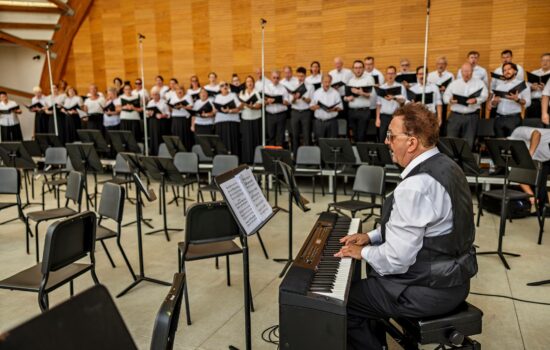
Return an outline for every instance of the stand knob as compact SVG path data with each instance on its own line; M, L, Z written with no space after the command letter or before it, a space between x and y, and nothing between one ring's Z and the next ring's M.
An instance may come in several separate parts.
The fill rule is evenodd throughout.
M449 338L450 343L454 345L455 346L459 346L463 344L465 338L463 334L455 330L450 334Z

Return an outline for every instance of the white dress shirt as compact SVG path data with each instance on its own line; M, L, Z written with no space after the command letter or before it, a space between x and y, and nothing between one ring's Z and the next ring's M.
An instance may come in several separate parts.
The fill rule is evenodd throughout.
M500 101L497 106L497 114L505 116L508 115L521 113L522 109L521 104L510 99L506 98L500 98ZM498 84L494 90L497 91L508 91L522 82L522 80L514 79L515 80L503 81ZM525 108L528 108L531 104L531 95L529 85L519 94L519 98L525 100Z
M379 85L381 85L385 83L385 78L384 76L378 69L374 68L373 69L370 73L366 70L364 71L363 76L372 76L370 77L377 76L378 78ZM374 78L373 79L374 81ZM375 82L376 84L376 81Z
M95 99L87 98L84 102L84 104L87 108L87 113L90 114L101 114L103 113L103 109L105 105L105 100L103 97L99 96L99 97Z
M343 109L342 99L338 91L331 87L326 91L321 87L314 92L313 97L310 103L310 107L316 105L320 102L326 106L334 106ZM324 121L335 118L338 114L338 112L328 112L321 108L314 111L314 117Z
M132 90L132 94L133 94L139 95L141 102L143 99L143 95L145 95L145 103L147 103L149 101L150 97L149 92L148 94L147 90L142 88L143 89L138 90L136 89Z
M472 77L480 80L487 86L489 85L488 81L488 77L486 69L478 65L476 65L473 70ZM457 79L461 79L462 77L461 69L459 69L457 75Z
M103 118L103 125L106 127L110 127L115 126L120 124L120 114L116 114L110 115L104 113ZM115 98L117 99L107 101L104 108L108 108L110 104L112 104L116 107L120 106L120 98Z
M442 100L438 85L430 83L426 84L425 94L433 93L433 103L424 105L433 113L437 114L436 106L442 105ZM423 86L418 83L412 85L409 90L413 92L418 95L421 95L423 91Z
M265 80L265 86L266 90L269 84L270 85L272 83L271 80L264 77L265 78L255 81L255 90L259 92L263 92L262 91L263 84L262 81Z
M48 107L52 107L55 104L62 107L64 103L65 98L67 97L66 94L63 93L56 96L50 95L47 98ZM53 103L52 101L53 98Z
M159 110L161 114L167 115L169 118L170 114L170 110L168 105L166 101L161 98L158 102L154 100L150 100L147 104L147 108L150 108L155 107ZM154 114L151 116L147 115L148 118L157 118Z
M188 102L188 106L192 106L194 104L190 95L186 95L184 96L180 99L177 95L173 95L168 102L169 104L174 105L175 105L184 101ZM189 111L184 108L179 109L175 108L172 108L171 116L174 117L181 117L188 118L191 116L190 115Z
M322 74L318 73L320 74L314 75L310 75L305 78L306 85L307 84L308 84L314 87L314 91L315 89L314 85L317 84L321 84L322 78Z
M454 80L454 75L450 72L446 70L442 72L436 71L434 71L430 72L427 77L427 82L432 84L439 85L443 83L449 79L449 78L453 79L450 81Z
M384 97L377 96L377 103L380 107L380 114L387 114L391 115L399 108L400 104L395 99L387 101ZM394 82L391 86L387 83L382 84L380 87L385 89L399 86L401 89L401 94L393 97L406 99L406 90L404 86L400 83Z
M430 175L423 173L409 177L400 182L393 192L393 206L390 217L385 227L385 239L383 243L380 227L368 233L371 243L362 249L361 255L379 275L401 274L406 273L415 262L418 253L422 247L424 237L435 237L451 233L453 228L453 216L451 199L444 187ZM438 149L435 147L421 154L411 161L401 174L401 178L405 178L417 165L439 153Z
M289 95L287 89L280 83L276 85L272 83L266 84L265 89L265 94L271 96L283 96L283 101L289 102ZM275 114L283 112L287 110L287 106L283 104L277 103L266 105L265 109L267 113Z
M363 74L361 77L356 77L355 75L349 80L347 85L353 88L359 88L369 86L374 86L375 84L374 78L370 75ZM355 96L353 100L348 103L350 109L366 108L370 108L371 102L373 99L372 95L375 94L374 87L371 91L371 96L367 98L363 96Z
M523 80L525 79L525 75L523 67L519 65L516 65L518 69L516 77L516 79ZM499 84L503 82L502 80L492 78L491 81L491 90L494 90ZM493 73L501 75L503 75L503 70L501 65L494 70Z
M289 96L291 103L291 109L295 110L300 111L308 110L310 106L309 103L305 102L303 98L311 99L315 91L313 86L308 84L309 83L305 83L306 91L300 98L296 99L295 99L293 95ZM301 86L299 84L297 87Z
M451 111L463 114L473 113L480 109L480 105L488 99L488 92L487 87L483 81L482 81L473 77L466 83L462 78L458 78L450 83L443 96L443 100L445 104L449 104L454 94L466 97L474 93L480 89L482 89L481 96L476 98L476 103L468 106L458 104L454 104L450 106Z
M235 105L235 108L240 105L240 101L235 93L229 92L227 95L217 94L214 100L214 103L224 105L233 101ZM216 113L214 123L229 122L240 122L239 113L223 113L220 109Z
M192 88L187 89L186 94L187 95L191 98L193 102L199 99L199 94L201 89L199 86L199 88L195 90L191 89Z
M72 97L66 97L64 101L63 107L67 110L73 108L78 105L81 108L83 106L83 102L82 97L76 95ZM78 117L81 118L85 117L86 115L84 112L79 109L77 109ZM76 117L76 113L74 116Z
M533 159L541 162L545 162L550 160L550 129L537 128L521 126L516 128L508 139L513 140L520 140L525 142L527 148L530 148L531 137L533 132L536 130L541 133L541 138L539 143L532 157Z
M329 72L329 76L330 74L332 78L332 80L331 84L336 84L334 83L342 82L345 84L347 84L349 80L353 77L353 73L350 69L344 68L339 69L341 70L334 69ZM338 90L340 94L340 96L344 96L345 92L345 86L341 86Z
M294 91L300 84L297 78L295 77L291 77L288 81L286 78L282 79L281 78L280 84L281 84L286 87L288 92Z
M538 69L533 71L530 73L534 74L538 76L544 76L550 74L550 70L546 71L546 72L541 68ZM542 96L542 90L534 91L536 90L531 90L531 99L540 99ZM528 83L529 86L531 86L531 83ZM549 85L548 83L545 85Z
M252 109L245 105L241 112L241 119L246 120L256 120L261 118L261 109ZM256 96L257 100L254 104L262 103L259 92L255 90L251 93L249 93L245 90L241 91L239 95L239 98L245 101L247 101L254 96ZM243 104L243 102L239 100L239 104Z
M34 95L31 101L32 106L34 104L39 103L46 107L46 106L50 105L48 103L48 97L41 95L40 99L35 96Z
M123 120L139 120L141 119L140 112L139 112L132 110L126 110L122 109L120 113L120 119ZM126 101L131 101L138 100L141 102L139 95L136 95L128 96L124 94L120 96L119 97L119 101L122 106L122 98Z
M19 124L19 120L17 115L13 110L11 113L7 114L0 114L0 125L3 126L11 126ZM15 101L9 100L8 99L7 103L0 102L0 111L4 111L9 110L13 108L19 107L17 103Z
M204 118L206 117L201 117L200 115L196 115L195 118L195 124L198 125L213 125L214 123L214 118L212 117ZM194 102L193 106L193 110L197 111L201 109L206 103L211 103L210 99L208 99L204 101L200 99L198 99Z

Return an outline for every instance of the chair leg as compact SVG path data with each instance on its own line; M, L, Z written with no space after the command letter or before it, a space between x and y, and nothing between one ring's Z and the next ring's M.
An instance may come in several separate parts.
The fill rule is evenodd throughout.
M91 275L95 285L99 285L100 283L95 272L95 265L90 271Z
M315 176L312 176L312 192L313 190L312 198L312 202L315 203L315 194L316 190L315 181Z
M120 240L119 236L117 239L117 244L125 262L131 274L134 281L137 279L137 278L128 259L122 246Z
M29 220L28 218L29 217L25 218L26 236L26 250L27 254L30 254L30 244L29 239L31 232L30 234Z
M479 227L480 221L480 217L482 214L482 208L483 196L480 196L480 201L478 205L477 223L477 225L475 226Z
M35 225L35 240L36 258L36 262L39 263L39 234L38 227L39 223L38 221Z
M38 300L39 306L42 312L44 312L48 310L49 308L49 303L48 294L41 291L38 294Z
M216 269L219 269L219 262L218 257L215 257L215 265Z
M257 236L261 246L263 252L266 259L269 260L269 256L266 249L260 234L260 232L257 232L256 236Z
M185 262L182 258L181 268L184 275L184 291L183 289L184 295L186 312L187 324L190 325L193 323L191 321L189 300L188 291L187 275L185 272Z
M249 282L248 289L250 301L250 311L253 312L255 311L253 300L253 297L250 284Z
M113 268L115 268L116 267L112 258L103 240L100 240L100 242Z
M226 262L227 280L227 285L229 286L231 285L230 276L230 260L229 255L226 255Z
M542 242L542 238L544 230L545 220L547 209L546 204L543 208L542 213L542 217L540 218L538 243L540 245Z
M70 280L69 284L70 290L70 297L72 298L74 295L74 287L73 280Z

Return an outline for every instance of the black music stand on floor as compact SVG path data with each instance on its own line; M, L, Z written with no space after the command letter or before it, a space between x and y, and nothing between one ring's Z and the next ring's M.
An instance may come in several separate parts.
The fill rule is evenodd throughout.
M168 231L183 231L183 228L169 228L167 223L166 202L166 184L167 182L184 187L192 183L192 180L183 178L173 163L172 158L167 158L155 156L148 156L150 157L140 156L140 161L150 177L160 182L160 196L163 219L163 228L145 233L148 235L160 232L164 232L167 241L170 241ZM184 196L184 214L186 207L186 201Z
M103 172L103 167L93 143L68 143L66 146L68 156L74 169L79 172L83 173L84 177L84 188L86 199L86 208L89 210L91 199L89 192L87 175L90 171L94 176L95 185L94 186L94 203L92 203L95 209L97 209L97 173Z
M212 135L205 134L201 135L196 135L197 142L200 146L205 156L212 158L216 155L224 155L229 154L227 149L218 135Z
M140 154L142 153L141 149L137 143L134 136L130 131L122 130L108 130L107 132L110 138L112 147L116 153L126 152L124 153L136 153Z
M63 147L63 145L60 140L58 136L54 134L43 134L37 133L39 134L35 134L35 139L38 143L40 147L42 154L45 154L45 150L50 147Z
M31 205L43 205L40 203L36 203L30 202L28 184L28 171L34 171L36 168L36 164L24 146L22 142L0 142L0 156L5 166L12 167L17 169L23 172L23 180L25 187L26 203L22 205L22 209L23 209Z
M172 157L175 157L176 153L181 152L187 152L187 151L184 145L181 140L178 136L167 135L163 135L162 138L169 152Z
M384 167L388 165L394 165L389 148L386 144L380 143L358 142L356 145L357 149L361 162L366 163L370 165L380 166Z
M503 237L505 233L507 216L507 195L508 187L509 167L513 167L536 170L536 169L530 154L524 142L517 140L493 139L487 139L486 142L488 149L495 166L504 168L504 181L502 193L499 232L497 251L476 252L477 255L498 255L506 269L511 269L504 256L506 255L519 258L519 254L507 252L502 250L503 241Z
M137 155L130 153L121 153L122 157L127 161L132 173L133 178L136 189L136 217L138 245L139 269L139 273L136 280L131 283L131 284L116 296L118 298L124 295L133 288L143 281L169 286L172 284L152 278L145 276L142 237L142 231L141 220L138 219L142 217L142 203L141 194L143 193L148 201L153 201L157 198L151 189L147 189L146 185L141 180L139 174L145 171L141 164Z
M102 154L109 155L110 153L110 148L102 133L98 130L90 129L77 129L77 133L82 143L93 143L95 148L97 152Z
M284 162L280 161L276 161L276 166L280 167L280 172L283 176L288 192L288 240L288 259L273 259L277 262L284 262L286 263L283 269L279 275L279 279L283 277L292 263L294 258L293 251L293 203L304 212L311 210L306 206L309 202L308 200L301 196L299 189L294 176L294 172L291 166Z
M350 140L345 138L319 138L319 144L323 161L326 164L332 164L334 168L333 179L333 203L337 203L337 175L338 165L344 165L355 164L356 160Z
M278 206L278 193L280 190L280 176L282 175L280 172L280 168L276 162L282 162L291 166L292 166L292 160L291 151L280 148L265 148L265 147L261 149L263 168L264 166L264 173L267 175L272 175L275 182L274 186L275 192L275 203L274 207L284 212L288 212L288 210ZM270 190L268 181L266 181L266 186L267 198L269 201L269 192Z
M263 195L262 191L249 168L245 164L238 167L223 174L217 176L214 180L218 186L230 211L234 217L240 228L243 254L243 270L245 329L245 341L247 350L251 350L252 346L251 335L251 299L249 265L248 237L257 233L277 212L277 208L273 209L269 204ZM241 206L241 196L244 192L248 192L248 198L255 198L246 201L247 205L255 207L250 213L246 206ZM254 220L251 220L251 215L254 215ZM236 349L233 345L229 349Z

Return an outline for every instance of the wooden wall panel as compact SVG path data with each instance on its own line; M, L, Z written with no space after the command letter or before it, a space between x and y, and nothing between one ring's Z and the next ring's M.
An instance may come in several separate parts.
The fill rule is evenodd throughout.
M311 61L320 60L324 72L332 69L334 57L341 56L349 68L353 60L375 55L378 68L399 64L400 58L408 57L413 68L422 64L426 13L425 0L394 1L380 0L301 0L171 0L165 1L143 0L139 2L116 0L96 0L75 38L68 60L64 77L81 90L86 89L89 83L96 82L103 90L116 75L132 81L139 73L137 32L147 36L144 44L145 79L148 87L152 85L154 75L161 74L167 79L174 76L187 87L190 74L197 74L204 85L209 71L216 71L222 80L229 80L233 72L239 74L242 80L260 66L261 33L259 19L264 18L268 21L265 32L265 44L266 72L289 63L294 68L300 65L308 67ZM515 61L530 70L538 67L541 52L550 51L550 28L547 21L550 16L550 7L545 0L432 0L429 43L429 66L433 68L436 57L444 55L448 58L450 71L456 72L470 49L481 52L480 64L491 70L500 64L500 51L508 47L514 51Z

